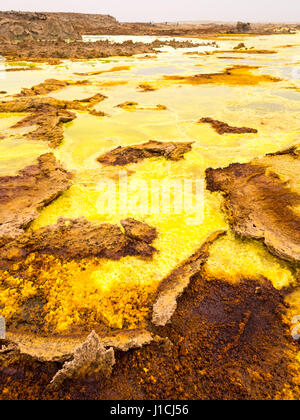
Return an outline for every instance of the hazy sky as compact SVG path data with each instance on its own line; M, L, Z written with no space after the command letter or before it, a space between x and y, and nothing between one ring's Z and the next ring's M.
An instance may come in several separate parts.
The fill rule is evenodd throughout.
M46 11L55 11L78 12L111 14L121 21L156 21L197 20L214 20L235 21L239 20L250 21L256 21L291 22L300 21L300 0L80 0L11 0L8 2L1 1L0 10Z

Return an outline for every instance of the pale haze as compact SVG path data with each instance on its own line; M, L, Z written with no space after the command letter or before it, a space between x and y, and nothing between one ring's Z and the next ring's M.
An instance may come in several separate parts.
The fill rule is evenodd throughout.
M172 21L182 21L186 20L191 21L211 20L218 21L235 21L240 20L252 22L300 22L300 0L225 0L150 0L146 1L138 0L86 0L82 1L66 0L49 0L42 2L39 0L11 0L0 5L0 10L34 11L65 12L77 12L90 13L109 14L117 18L119 21L142 22L157 21L155 22Z

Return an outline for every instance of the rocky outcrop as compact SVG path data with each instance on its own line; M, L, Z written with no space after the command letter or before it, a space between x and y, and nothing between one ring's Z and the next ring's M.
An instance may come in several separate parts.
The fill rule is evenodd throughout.
M235 134L256 133L259 131L256 129L245 127L236 127L228 125L227 123L212 119L213 118L201 118L198 123L203 123L210 124L211 126L217 133L221 135L229 133Z
M185 153L189 152L192 148L192 142L169 142L149 141L149 142L133 146L121 147L121 146L101 156L97 160L98 162L105 165L114 165L123 166L132 163L136 163L148 158L162 156L167 159L176 161L182 159L183 159Z
M39 216L39 211L71 186L71 179L72 175L63 168L56 160L52 154L46 154L39 157L36 165L29 166L19 172L18 176L6 176L0 178L0 247L22 235L29 224Z
M65 362L61 370L58 371L50 383L50 389L58 389L66 379L76 378L86 376L90 373L94 374L99 374L105 378L111 375L113 365L115 364L115 357L113 348L106 349L102 342L100 340L98 335L93 331L88 337L84 343L75 348L72 360Z
M51 40L66 39L77 40L81 39L81 34L85 32L85 28L89 28L93 29L97 27L104 29L118 22L112 17L107 15L96 15L69 13L47 13L25 12L12 12L0 12L0 38L12 40Z
M241 22L237 22L236 29L237 33L247 33L251 32L251 24L249 23Z
M156 229L151 227L144 223L131 219L122 220L121 224L124 228L124 233L119 226L106 223L98 225L91 223L84 218L72 219L59 218L56 225L46 226L35 231L28 231L1 248L0 267L4 268L8 268L11 263L19 261L26 258L28 254L35 252L52 255L66 259L78 259L96 257L102 257L114 259L118 259L127 255L138 255L144 257L151 257L156 250L150 245L157 236Z
M272 253L279 257L296 263L300 263L300 218L299 214L300 194L300 153L298 147L293 147L287 150L260 158L255 159L246 164L233 164L223 169L208 169L206 173L207 187L210 191L221 191L224 196L226 209L229 221L234 231L243 237L262 240Z

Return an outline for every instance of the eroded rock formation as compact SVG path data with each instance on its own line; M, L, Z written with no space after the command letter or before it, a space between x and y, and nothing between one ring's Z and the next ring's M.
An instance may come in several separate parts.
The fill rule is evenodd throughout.
M300 191L300 154L297 146L287 150L260 158L255 159L246 164L233 164L223 169L208 169L206 173L207 187L210 191L222 191L225 201L225 206L230 224L237 234L247 238L261 239L272 253L281 258L298 263L300 259L300 219L299 215Z
M28 231L21 236L1 248L0 267L7 268L10 262L23 260L30 253L35 252L48 254L68 259L79 259L91 257L103 257L107 258L118 259L126 255L139 255L145 257L151 257L155 249L150 245L157 236L156 229L151 227L144 223L131 219L126 219L120 222L124 227L124 234L119 226L106 223L98 225L91 223L84 218L74 219L69 219L59 218L57 225L47 226L34 231Z
M245 127L237 127L231 126L224 122L212 119L213 118L203 118L199 120L199 123L203 123L210 124L213 129L215 129L216 132L221 135L229 133L235 134L256 133L259 131L256 129Z
M113 347L106 349L96 333L93 331L88 337L84 343L75 348L72 360L65 362L61 370L58 371L50 383L50 389L57 389L67 379L87 376L89 373L96 374L106 377L111 375L113 365L115 364L115 357Z
M148 158L162 156L167 159L176 161L182 159L186 153L192 149L192 142L169 142L149 141L149 142L133 146L121 147L121 146L101 156L97 159L98 162L105 165L116 165L123 166L132 163L136 163Z
M97 27L106 28L117 23L116 19L108 15L100 15L69 13L57 13L19 12L11 11L9 12L0 12L0 37L11 40L22 40L26 39L33 40L48 40L69 39L76 40L81 39L81 35L86 27Z
M52 201L71 186L71 179L72 175L63 168L56 160L52 154L46 154L39 157L36 165L29 166L19 172L18 176L6 176L0 178L0 246L16 238L24 233L24 229L35 219L37 218L41 209Z

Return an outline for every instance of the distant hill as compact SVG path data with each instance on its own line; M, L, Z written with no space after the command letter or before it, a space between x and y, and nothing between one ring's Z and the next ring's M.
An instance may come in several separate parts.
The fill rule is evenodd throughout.
M113 17L108 15L92 14L66 13L44 13L8 11L10 12L0 12L0 38L11 40L46 40L69 39L75 40L80 39L82 34L85 33L86 27L93 31L97 31L98 28L102 30L118 24L117 20Z

